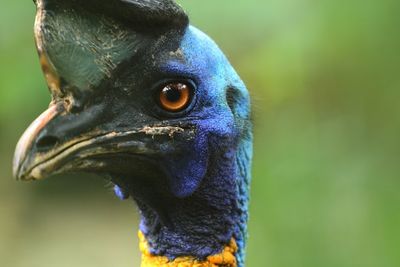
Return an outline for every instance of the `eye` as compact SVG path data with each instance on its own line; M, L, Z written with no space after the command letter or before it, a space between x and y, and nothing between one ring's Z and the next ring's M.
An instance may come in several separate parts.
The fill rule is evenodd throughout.
M173 112L177 112L181 111L187 107L188 107L192 99L193 90L193 86L191 84L180 82L172 82L162 86L158 96L158 101L161 108L168 111Z

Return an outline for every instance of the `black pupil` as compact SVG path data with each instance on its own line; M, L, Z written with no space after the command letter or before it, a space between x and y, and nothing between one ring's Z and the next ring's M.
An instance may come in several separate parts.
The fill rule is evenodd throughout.
M164 88L163 93L165 94L166 98L169 102L176 102L180 100L181 96L181 92L178 87L174 86L166 86L168 87Z

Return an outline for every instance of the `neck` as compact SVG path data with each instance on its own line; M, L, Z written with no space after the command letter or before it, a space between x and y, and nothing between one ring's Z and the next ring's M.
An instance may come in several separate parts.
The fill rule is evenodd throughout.
M198 190L191 196L183 199L165 196L159 196L161 200L157 203L148 204L136 199L139 207L142 219L140 226L141 249L143 254L142 267L169 266L181 266L176 264L183 262L190 264L185 266L220 266L239 267L243 266L246 232L248 196L249 164L250 160L248 156L251 151L246 151L244 144L238 151L227 151L220 153L209 161L208 172ZM169 265L164 264L166 261Z

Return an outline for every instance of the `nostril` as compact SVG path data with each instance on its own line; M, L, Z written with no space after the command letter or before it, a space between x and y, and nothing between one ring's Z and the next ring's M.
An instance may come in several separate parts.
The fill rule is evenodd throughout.
M59 141L59 140L57 137L53 136L43 136L45 137L41 137L37 142L37 149L40 150L48 150L54 147Z

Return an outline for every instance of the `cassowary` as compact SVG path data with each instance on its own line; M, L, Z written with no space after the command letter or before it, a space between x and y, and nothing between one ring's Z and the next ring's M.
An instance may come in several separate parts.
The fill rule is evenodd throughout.
M50 107L32 123L21 138L16 149L14 161L14 176L21 180L37 180L57 173L74 172L90 172L106 177L115 185L115 194L122 199L132 197L139 207L141 219L139 235L143 267L166 266L243 266L248 212L248 192L252 151L252 131L249 94L244 84L216 44L202 32L190 25L186 13L172 0L36 0L37 10L35 25L35 37L41 65L52 96Z

